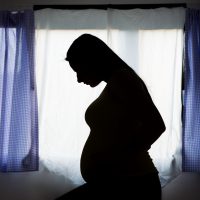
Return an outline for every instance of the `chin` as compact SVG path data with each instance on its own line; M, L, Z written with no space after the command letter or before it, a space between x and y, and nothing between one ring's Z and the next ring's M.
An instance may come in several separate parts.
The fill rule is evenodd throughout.
M101 81L89 81L91 82L87 81L89 82L85 82L85 84L93 88L100 84Z
M89 84L89 86L93 88L97 86L98 84L93 85L95 84Z
M99 82L97 83L92 83L88 84L89 86L93 88L97 86L98 84L99 86Z

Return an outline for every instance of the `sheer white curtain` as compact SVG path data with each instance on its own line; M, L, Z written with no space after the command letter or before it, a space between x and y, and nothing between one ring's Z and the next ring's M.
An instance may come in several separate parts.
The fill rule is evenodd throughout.
M97 97L106 84L103 82L96 88L93 89L83 84L77 84L76 75L65 60L67 51L72 42L80 35L86 32L97 36L107 43L107 20L106 11L100 10L56 10L47 9L35 12L36 32L36 70L39 110L39 130L41 175L45 171L50 177L53 173L53 178L59 183L59 178L63 185L56 183L54 187L55 192L66 192L84 182L81 176L79 167L81 152L89 133L89 128L84 120L85 111L90 103Z
M35 12L36 31L36 71L39 106L40 148L40 162L41 166L40 171L44 170L61 178L64 184L62 192L67 191L84 182L81 176L79 166L79 161L82 149L89 132L89 129L84 120L85 111L88 105L95 99L105 86L105 83L101 83L97 88L93 88L77 83L75 74L64 59L67 51L73 40L83 33L90 33L95 35L104 41L125 61L141 76L146 83L154 101L160 112L166 124L167 129L157 142L153 144L149 152L154 162L160 173L161 180L169 180L178 174L181 170L181 83L182 61L183 35L184 15L186 11L182 8L176 8L172 9L162 8L146 10L139 9L127 10L117 10L113 9L103 10L88 9L86 10L64 10L48 9L40 10ZM59 190L55 186L54 190Z
M152 146L149 152L160 173L160 177L163 185L179 174L182 170L182 131L181 110L182 106L181 97L182 63L183 34L183 30L177 29L175 30L143 30L139 31L139 44L140 48L139 53L139 66L138 70L140 75L146 82L148 88L154 101L161 113L166 125L166 131Z

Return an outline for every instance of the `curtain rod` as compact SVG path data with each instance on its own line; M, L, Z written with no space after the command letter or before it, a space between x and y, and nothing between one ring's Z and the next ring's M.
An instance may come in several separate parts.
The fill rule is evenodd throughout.
M153 9L163 7L171 8L178 7L182 7L186 8L187 7L186 3L175 4L171 3L173 4L112 4L92 5L35 5L33 6L33 10L39 10L47 8L58 9L71 9L75 10L84 9L101 9L105 10L109 8L118 9L133 9L137 8L146 9Z

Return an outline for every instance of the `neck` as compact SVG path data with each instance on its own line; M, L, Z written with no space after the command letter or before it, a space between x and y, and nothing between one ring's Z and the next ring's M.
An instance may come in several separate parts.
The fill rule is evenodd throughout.
M105 81L107 83L111 78L111 77L120 71L126 68L122 65L120 66L116 66L107 72L104 76L103 81Z

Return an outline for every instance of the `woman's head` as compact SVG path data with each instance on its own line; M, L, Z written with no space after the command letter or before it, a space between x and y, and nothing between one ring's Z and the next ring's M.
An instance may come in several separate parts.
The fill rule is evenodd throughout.
M66 60L67 60L74 71L77 72L78 82L84 82L89 85L93 87L97 85L102 81L108 79L112 71L122 64L123 61L101 40L95 36L88 34L84 34L80 36L72 43L67 53Z
M75 39L74 41L68 50L66 60L71 61L76 61L82 63L94 63L99 62L103 63L102 61L106 59L108 52L110 49L104 42L95 36L94 36L90 34L84 34Z

